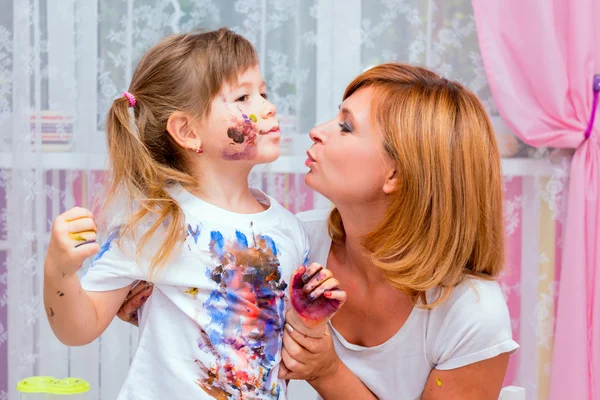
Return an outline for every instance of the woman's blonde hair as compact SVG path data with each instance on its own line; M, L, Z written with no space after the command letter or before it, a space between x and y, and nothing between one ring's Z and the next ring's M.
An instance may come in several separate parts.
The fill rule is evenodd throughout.
M383 271L389 283L418 300L427 308L431 308L443 301L467 275L491 280L500 273L504 264L503 196L500 160L494 133L486 112L476 95L457 82L447 80L424 68L396 63L387 63L369 69L356 78L345 90L344 100L362 88L374 88L374 94L371 103L371 115L383 137L383 149L395 163L398 188L390 197L387 211L378 228L364 237L364 245L371 253L372 262ZM343 224L338 210L334 208L329 219L329 229L335 243L342 243L345 236ZM425 292L435 288L442 289L435 301L428 304Z
M127 97L116 98L109 111L106 124L111 176L106 204L110 203L123 194L129 203L141 205L120 229L120 237L132 233L139 222L150 214L156 215L153 224L138 243L138 254L161 225L166 226L165 238L152 259L150 273L158 272L167 261L173 250L183 241L184 216L180 207L165 189L169 184L178 183L187 186L198 184L184 161L183 152L190 150L179 147L166 129L168 119L173 112L180 111L187 112L195 121L208 116L212 102L226 83L235 84L238 74L258 64L258 58L254 47L249 41L227 29L223 28L216 31L172 35L164 39L147 52L140 61L133 75L131 84L128 90L135 98L134 117L129 112L130 103Z

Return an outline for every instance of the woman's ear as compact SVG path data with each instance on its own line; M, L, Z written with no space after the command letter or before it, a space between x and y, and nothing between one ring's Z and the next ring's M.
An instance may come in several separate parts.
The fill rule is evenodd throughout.
M399 184L398 175L396 170L392 170L387 174L386 179L383 188L384 193L388 195L393 193L393 192L397 190Z
M186 114L178 111L171 114L167 122L167 130L178 145L185 149L195 150L201 146L200 137L196 134L192 128L192 119Z

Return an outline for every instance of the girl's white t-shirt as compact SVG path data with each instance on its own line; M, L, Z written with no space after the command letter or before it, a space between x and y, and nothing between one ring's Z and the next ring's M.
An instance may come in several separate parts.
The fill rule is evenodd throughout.
M183 243L156 278L150 279L148 272L150 259L164 237L164 231L159 231L136 258L136 244L149 225L142 223L132 240L123 239L117 245L115 232L110 235L82 279L83 289L87 291L108 291L125 287L138 280L148 280L154 282L154 291L144 306L139 323L139 343L118 399L211 399L215 398L246 399L286 399L286 383L278 378L287 291L292 271L307 260L309 248L309 240L301 223L272 198L257 190L253 190L254 197L269 208L263 212L252 214L238 214L217 207L201 200L177 185L169 190L184 212L186 230L182 233Z
M449 370L461 367L505 353L516 351L519 346L512 338L510 319L505 298L497 282L472 278L458 285L449 298L440 305L430 310L415 307L406 322L398 332L383 344L367 348L350 343L330 324L336 352L349 369L381 400L405 400L420 399L426 383L432 369ZM326 265L331 245L327 227L328 210L313 210L297 214L298 218L303 221L310 239L311 253L309 263L316 262ZM306 384L293 383L289 388L289 399L320 398L313 390L310 396Z

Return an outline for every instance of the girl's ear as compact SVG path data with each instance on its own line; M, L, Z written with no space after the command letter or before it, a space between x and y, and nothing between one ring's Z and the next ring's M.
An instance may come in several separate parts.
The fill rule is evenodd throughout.
M185 149L195 150L201 146L199 135L196 135L192 128L192 120L188 115L182 112L177 111L171 114L167 122L167 130L178 145Z

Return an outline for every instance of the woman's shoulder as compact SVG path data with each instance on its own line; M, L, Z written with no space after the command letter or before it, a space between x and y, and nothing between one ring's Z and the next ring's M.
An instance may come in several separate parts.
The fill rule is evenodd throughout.
M296 216L303 224L312 242L318 243L329 237L328 230L328 218L330 211L329 209L316 209L312 210L297 213Z
M501 353L514 351L519 347L512 339L511 323L507 303L499 284L494 280L487 280L476 278L467 278L456 286L448 298L429 312L428 327L428 359L439 369L452 369L495 356ZM431 300L436 300L433 295Z
M450 314L455 316L474 317L484 317L488 316L493 317L508 315L508 309L505 297L497 281L472 277L467 277L453 289L449 296L440 304L432 309L432 314L438 314L441 316L446 316ZM437 297L439 291L431 291L427 293L428 302L433 302Z
M302 221L305 225L316 224L322 224L326 222L331 211L331 209L316 209L305 211L300 212L296 214L296 217Z

